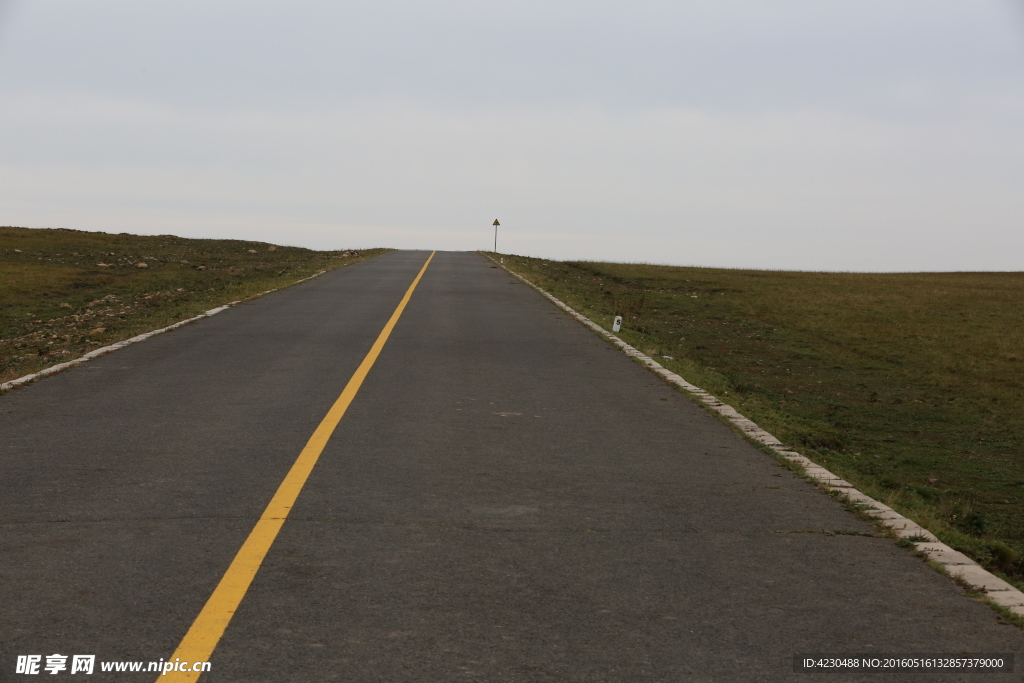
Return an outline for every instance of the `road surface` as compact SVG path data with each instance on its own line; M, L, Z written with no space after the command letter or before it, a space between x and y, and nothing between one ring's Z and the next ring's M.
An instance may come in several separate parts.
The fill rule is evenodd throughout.
M1019 674L795 674L796 653L1018 653L1024 651L1023 635L987 608L748 443L706 412L478 254L438 252L308 479L216 647L201 681L538 681L1021 680ZM0 619L2 680L35 680L13 672L18 655L95 654L97 662L167 660L182 641L308 441L370 350L430 253L405 250L343 268L0 396ZM156 680L152 673L103 673L97 669L89 680ZM45 680L81 679L64 671Z

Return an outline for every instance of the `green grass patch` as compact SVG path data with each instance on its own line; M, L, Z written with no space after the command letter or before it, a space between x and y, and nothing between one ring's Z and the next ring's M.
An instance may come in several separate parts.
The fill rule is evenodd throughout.
M585 262L558 262L504 255L505 264L608 329L615 314L624 316L622 338L691 382L717 395L781 439L874 497L930 529L944 541L1020 587L1024 578L1024 310L1024 273L919 273L885 274L789 272Z
M0 383L76 358L92 349L185 319L228 302L251 297L269 289L283 287L310 275L377 255L385 250L375 249L359 252L321 251L236 240L189 239L172 236L144 236L68 230L0 227Z

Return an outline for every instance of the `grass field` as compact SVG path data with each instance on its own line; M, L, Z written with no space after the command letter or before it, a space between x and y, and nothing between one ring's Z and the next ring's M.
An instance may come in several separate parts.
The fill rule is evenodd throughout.
M375 255L385 250L368 250L356 255L338 251L319 251L247 241L189 239L172 236L143 236L80 231L0 227L0 383L78 357L82 353L198 314L213 307L293 283L298 279Z
M616 313L625 317L621 337L690 381L714 393L790 445L878 499L929 528L945 541L1021 587L1024 583L1024 303L1024 273L928 273L880 274L783 272L580 262L558 262L504 255L505 264L608 329Z

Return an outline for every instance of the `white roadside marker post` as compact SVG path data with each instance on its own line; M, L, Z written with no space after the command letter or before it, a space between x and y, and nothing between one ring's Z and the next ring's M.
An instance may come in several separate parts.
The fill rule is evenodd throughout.
M621 329L622 317L617 315L614 319L612 329L613 332L619 332Z

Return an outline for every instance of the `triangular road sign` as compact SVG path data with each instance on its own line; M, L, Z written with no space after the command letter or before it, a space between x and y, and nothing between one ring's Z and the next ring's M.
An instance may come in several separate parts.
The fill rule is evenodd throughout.
M498 220L496 218L493 224L495 226L499 226L500 224Z

